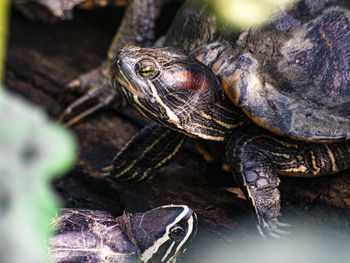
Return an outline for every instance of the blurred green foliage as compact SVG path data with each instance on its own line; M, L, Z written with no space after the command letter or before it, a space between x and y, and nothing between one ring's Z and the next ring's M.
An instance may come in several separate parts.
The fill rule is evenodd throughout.
M283 10L287 8L291 5L294 0L203 0L210 4L218 15L234 26L239 28L249 26L260 24L266 22L270 15L282 9Z
M63 173L73 164L75 153L75 145L72 135L64 128L47 120L46 114L39 108L3 90L1 98L0 117L0 122L5 125L0 125L0 262L12 263L29 262L47 262L47 249L46 242L51 235L50 222L53 217L58 206L58 202L51 189L50 182L53 177Z
M9 5L9 0L0 0L0 83L4 82L3 81L3 72L4 60L6 52L6 48L7 30L8 17L9 11L8 13Z
M73 164L75 153L75 145L72 135L64 128L48 120L44 111L38 107L28 103L3 89L1 98L0 117L0 122L5 125L0 125L0 262L15 263L48 262L46 242L51 235L50 223L58 206L58 202L51 189L50 182L53 177L63 173Z
M37 106L32 105L16 96L10 94L5 90L0 90L0 189L0 263L25 263L49 262L47 242L52 233L50 223L58 207L58 201L52 191L50 182L53 177L62 173L72 166L76 152L74 139L68 131L62 127L49 121L44 111ZM7 30L9 5L9 0L0 0L0 84L3 80L3 70L6 51Z

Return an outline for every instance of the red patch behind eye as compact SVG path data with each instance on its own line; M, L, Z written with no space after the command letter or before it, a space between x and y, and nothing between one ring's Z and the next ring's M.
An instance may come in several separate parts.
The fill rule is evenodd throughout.
M188 71L180 71L173 73L171 73L164 71L162 73L166 82L167 83L171 84L171 83L176 85L176 86L184 88L198 92L204 92L207 90L208 86L208 82L205 76L198 74L194 74Z

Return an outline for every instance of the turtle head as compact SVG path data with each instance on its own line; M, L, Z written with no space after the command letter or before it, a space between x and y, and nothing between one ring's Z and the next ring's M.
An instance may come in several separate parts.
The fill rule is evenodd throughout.
M138 213L128 216L128 226L129 230L125 232L131 232L132 240L136 247L139 258L142 262L165 262L175 262L176 257L187 249L190 242L195 235L197 230L197 218L192 209L184 205L165 205L143 213Z
M144 116L159 123L192 136L206 139L223 140L226 127L219 124L223 122L222 117L215 107L219 104L222 105L222 100L224 96L217 76L205 65L194 58L179 51L171 48L142 48L131 45L126 45L119 52L112 65L112 82L114 88L120 90L131 104Z

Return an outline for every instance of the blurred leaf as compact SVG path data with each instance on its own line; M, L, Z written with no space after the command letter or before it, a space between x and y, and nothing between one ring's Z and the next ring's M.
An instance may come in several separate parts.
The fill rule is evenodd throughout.
M213 7L217 14L231 24L236 27L242 27L255 25L260 24L266 22L271 15L279 10L288 8L294 0L205 0Z
M9 1L7 0L1 0L0 3L0 85L3 81L3 68L6 48L7 30L7 26L9 5Z
M52 233L49 227L50 222L58 206L58 202L51 190L50 181L53 177L66 171L73 164L75 153L75 145L72 136L66 129L48 121L44 112L36 106L30 104L3 90L1 99L0 116L0 161L0 262L12 263L33 262L48 262L46 242Z

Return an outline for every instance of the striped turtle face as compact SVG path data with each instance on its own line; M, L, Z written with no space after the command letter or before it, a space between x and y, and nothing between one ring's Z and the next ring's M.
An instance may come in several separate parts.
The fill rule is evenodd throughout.
M186 206L182 205L168 205L166 206L159 207L144 213L138 213L131 216L130 222L139 257L142 262L174 262L177 255L178 255L185 251L197 230L197 218L193 210Z
M218 103L221 87L217 78L208 67L195 59L176 50L169 48L142 48L130 45L127 45L121 49L112 66L112 80L114 88L118 89L139 112L144 116L166 126L183 132L190 135L207 139L216 139L217 136L223 136L212 129L213 125L212 114L215 103Z

